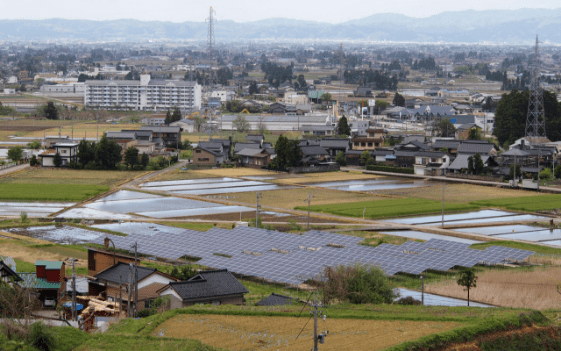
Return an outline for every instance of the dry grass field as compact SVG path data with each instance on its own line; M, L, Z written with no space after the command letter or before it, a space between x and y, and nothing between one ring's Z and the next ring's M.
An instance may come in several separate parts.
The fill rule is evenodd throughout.
M99 123L99 132L97 135L98 127L95 122L89 122L87 123L75 123L73 127L73 134L75 139L80 138L94 138L103 136L103 133L109 131L120 131L124 129L129 130L136 130L140 128L141 124L115 124ZM59 127L40 131L30 132L25 136L32 137L43 137L43 135L58 135L59 131ZM71 136L72 134L72 127L69 121L65 121L65 125L60 130L61 134Z
M226 348L232 350L252 350L265 348L276 350L309 350L312 344L313 332L313 323L306 323L307 318L283 317L265 317L205 315L181 315L170 319L159 326L154 332L154 336L195 339L211 346ZM319 320L319 331L328 330L329 334L326 339L326 343L320 346L322 350L381 350L406 341L414 340L427 335L442 332L465 325L458 322L400 321L381 321L353 319L332 319L328 317L326 321ZM297 340L295 339L305 324L306 326Z
M192 173L199 174L212 177L233 177L256 176L274 176L278 174L278 172L262 170L258 169L246 168L220 168L216 169L211 169L192 171Z
M6 239L0 238L0 256L10 256L15 259L21 261L34 264L37 260L58 261L64 260L69 257L74 257L78 259L78 266L83 267L87 267L87 252L78 250L70 247L61 247L60 245L54 246L50 242L26 237L22 237L22 239ZM1 231L0 235L7 236ZM18 237L14 235L10 235L10 237Z
M537 267L529 270L491 270L477 273L477 287L469 291L471 300L505 307L528 308L536 309L561 308L561 297L557 291L556 285L561 283L561 267L547 267L541 268ZM467 294L462 287L457 285L456 280L429 284L425 286L426 292L467 299Z
M527 191L515 190L492 187L482 186L467 184L446 184L445 195L446 202L457 203L464 203L481 200L528 196L534 196L538 193ZM390 194L394 196L401 196L408 197L421 198L442 201L442 188L440 187L424 187L400 189L394 189L386 191L377 191L381 194Z
M297 184L310 183L321 182L342 181L362 179L370 180L380 178L380 176L376 176L372 175L364 174L360 172L325 172L323 173L317 173L299 174L280 179L276 181L277 183L288 184Z
M350 192L320 188L295 188L291 189L275 190L262 192L262 197L260 201L262 205L266 206L289 209L293 209L298 206L307 206L307 196L311 193L313 197L312 201L312 205L323 205L350 202L379 200L384 198ZM221 198L226 200L240 202L250 204L256 204L255 192L246 192L244 193L237 193L218 195L210 195L209 198Z
M131 180L135 177L145 172L123 171L101 171L64 169L44 168L28 168L23 171L8 174L0 178L0 182L4 183L37 184L65 184L88 185L106 185L112 187L116 186Z

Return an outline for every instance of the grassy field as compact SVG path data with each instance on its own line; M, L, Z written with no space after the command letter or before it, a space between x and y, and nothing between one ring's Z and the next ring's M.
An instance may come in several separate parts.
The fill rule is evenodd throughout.
M47 185L41 184L19 184L21 183L11 184L4 183L0 185L0 199L5 200L40 201L80 201L92 197L109 190L109 186L97 185L54 184Z
M95 334L85 342L72 350L75 351L128 351L132 350L153 351L217 351L221 349L202 344L200 341L194 340L177 339L162 337L138 337L134 335L117 335Z
M384 199L369 195L355 193L322 188L295 188L291 189L275 190L267 191L262 193L261 204L265 206L275 207L279 208L292 209L299 206L303 206L305 201L310 193L313 195L312 204L317 205L326 205L360 201ZM218 195L210 195L209 198L222 198L226 200L240 202L254 205L256 200L254 192L245 192L243 193L237 193ZM307 204L305 209L307 210Z
M303 318L287 317L229 316L213 315L181 315L170 319L159 326L154 332L153 336L164 335L168 337L197 339L210 346L232 349L245 349L272 348L278 350L306 350L310 347L313 334L313 323L306 323ZM328 319L319 323L320 330L329 330L328 342L321 347L322 350L380 350L407 341L414 340L420 337L464 326L457 322L380 321L353 319Z
M257 169L247 168L241 167L243 168L227 168L211 169L207 169L192 171L193 173L213 177L233 177L256 176L273 176L279 173L277 172Z
M543 211L559 209L561 208L561 195L539 195L537 196L503 198L499 198L477 201L473 203L475 204L488 207L500 207L512 210L527 211L533 212L536 211Z
M382 201L371 201L348 203L343 206L338 204L328 205L317 205L311 206L311 211L350 217L362 217L364 208L366 208L365 214L365 218L381 218L424 214L437 213L442 210L442 203L434 200L418 199L410 198L412 199L385 199ZM445 212L456 211L461 211L478 209L478 206L469 204L460 204L446 203L445 208ZM300 210L308 210L305 206L295 207Z
M537 197L535 192L517 190L467 184L450 184L446 184L445 195L446 202L459 203L464 203L476 201L501 199L504 198L524 198L524 202L529 197ZM400 196L416 198L421 198L433 200L442 200L442 193L441 189L436 189L432 187L419 187L415 188L393 189L390 191L377 191L381 194L390 193L395 196Z
M53 184L76 185L90 185L114 187L123 183L131 180L135 177L145 173L140 171L104 171L82 170L76 170L65 168L58 169L48 168L29 168L22 171L8 174L0 178L0 183L23 184L34 184L49 185Z

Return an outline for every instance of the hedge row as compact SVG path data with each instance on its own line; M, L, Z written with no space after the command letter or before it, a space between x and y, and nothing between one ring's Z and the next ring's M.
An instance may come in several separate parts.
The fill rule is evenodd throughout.
M409 167L407 168L395 167L387 166L369 165L368 167L367 165L367 170L372 171L379 171L397 173L410 174L414 174L414 168Z

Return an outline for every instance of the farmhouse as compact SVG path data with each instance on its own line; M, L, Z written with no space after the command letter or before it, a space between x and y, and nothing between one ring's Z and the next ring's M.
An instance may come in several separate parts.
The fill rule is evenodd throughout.
M44 167L51 167L55 166L54 162L54 158L57 153L61 156L62 162L61 166L65 166L70 164L70 162L77 162L78 160L77 154L78 150L78 143L59 143L54 145L54 149L50 149L46 151L39 155L41 158L41 165Z
M196 303L205 304L207 303L215 305L230 304L240 305L244 303L244 294L250 292L226 269L221 270L213 270L201 272L187 281L176 282L172 282L167 286L159 290L160 296L170 296L170 304L172 309L188 307Z

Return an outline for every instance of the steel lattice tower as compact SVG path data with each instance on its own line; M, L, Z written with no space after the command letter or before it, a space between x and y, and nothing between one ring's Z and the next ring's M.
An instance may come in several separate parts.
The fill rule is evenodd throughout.
M213 16L216 12L210 6L209 16L210 17L205 20L209 23L208 29L207 40L207 59L212 61L213 55L215 41L214 32L214 24L215 20Z
M539 77L540 72L539 43L538 37L536 34L536 39L534 60L530 67L531 78L529 94L530 92L525 134L526 137L546 137L545 117L543 91L540 86Z

